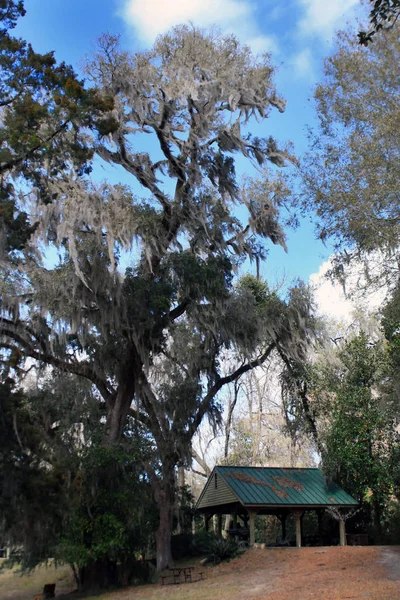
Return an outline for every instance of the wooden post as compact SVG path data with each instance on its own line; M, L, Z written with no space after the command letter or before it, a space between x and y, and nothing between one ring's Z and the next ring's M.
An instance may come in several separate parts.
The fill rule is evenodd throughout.
M217 533L218 525L217 516L215 513L213 516L213 530L216 535Z
M323 542L322 523L324 511L323 509L317 509L316 514L317 512L318 526L318 532L319 542L322 546Z
M296 545L299 549L301 546L302 539L301 532L301 518L303 514L303 511L294 511L294 513L296 520Z
M220 538L222 535L222 514L218 514L217 521L217 534Z
M301 546L301 516L296 514L296 545L299 549Z
M222 536L226 538L228 538L228 534L232 520L232 516L230 515L226 515L225 519L225 523L224 528L222 532Z
M249 511L249 525L250 531L249 542L250 546L254 546L255 542L255 521L256 511L250 510Z
M210 520L212 517L212 515L209 515L205 514L204 517L205 531L208 532L209 530L209 524Z
M339 521L340 541L340 546L345 546L347 545L345 527L345 521L341 520Z
M282 531L281 533L283 542L284 540L285 542L287 534L286 529L286 523L287 515L285 514L283 514L281 520L281 527Z
M305 513L303 513L300 518L301 530L301 539L303 542L304 536L304 519Z
M287 533L286 528L287 513L285 512L282 513L277 515L277 517L279 520L281 524L281 535L282 541L285 541Z

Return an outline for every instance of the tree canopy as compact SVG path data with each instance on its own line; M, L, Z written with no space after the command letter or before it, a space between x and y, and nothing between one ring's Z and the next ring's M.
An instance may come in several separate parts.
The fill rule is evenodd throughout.
M359 43L366 46L371 42L378 31L392 28L395 24L400 14L400 0L369 0L372 7L369 15L370 21L370 27L369 31L360 31L358 35Z
M115 165L132 184L95 183L88 168L77 166L72 155L54 147L54 154L64 165L52 176L52 167L46 160L40 164L41 179L23 197L36 231L23 248L18 261L3 265L1 343L7 360L21 370L28 359L87 380L94 387L102 412L102 445L116 447L138 427L144 428L153 452L142 460L158 506L157 557L159 569L171 563L170 540L176 491L175 467L191 462L191 439L206 415L215 424L222 418L218 395L223 387L264 362L274 351L300 361L312 337L315 325L309 288L297 283L284 300L269 291L268 286L249 278L237 284L233 278L244 261L264 258L266 242L285 245L285 236L280 220L280 207L290 193L283 178L266 166L284 166L292 157L271 138L262 139L243 132L252 118L265 119L274 107L283 112L284 102L277 95L272 79L273 71L268 54L257 58L233 37L181 26L158 38L152 50L132 55L119 49L117 38L106 34L100 39L98 52L88 61L87 70L98 99L96 119L88 120L86 112L77 121L77 131L84 141L86 156ZM258 178L237 181L234 154L241 154L260 169ZM227 352L236 354L238 367L225 375L222 369ZM58 258L51 266L43 252L47 245ZM144 151L147 136L157 144L154 150ZM43 183L46 194L38 193Z
M78 171L90 171L89 162L93 154L81 132L83 127L95 124L99 109L107 108L107 101L96 96L96 89L85 89L83 81L78 79L72 68L64 63L57 64L53 52L39 54L25 41L10 35L18 20L26 14L23 1L3 0L0 4L0 109L1 113L0 132L0 248L2 260L7 256L16 260L17 254L26 244L37 224L23 207L23 193L33 188L43 204L52 201L46 182L50 176L53 181L62 176L69 163Z
M397 23L391 30L377 35L373 43L366 49L360 47L349 32L340 32L337 41L338 47L334 54L325 61L325 80L316 87L315 97L319 128L310 135L311 153L303 162L304 208L316 210L319 238L335 240L337 253L336 274L341 275L346 264L355 257L364 262L367 279L370 284L387 285L393 288L398 278L399 219L398 200L400 126L398 66L400 57L398 40L399 28Z

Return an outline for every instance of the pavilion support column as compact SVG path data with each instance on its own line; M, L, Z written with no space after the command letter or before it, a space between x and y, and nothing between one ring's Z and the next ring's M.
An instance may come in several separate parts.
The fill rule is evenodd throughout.
M281 524L281 535L282 541L285 541L286 540L287 532L286 528L287 514L285 511L277 516Z
M305 512L301 515L300 519L301 529L301 539L303 543L304 537L304 520Z
M205 514L204 517L204 521L205 531L208 532L209 530L209 524L212 517L213 516L209 514Z
M347 544L345 528L345 521L341 520L340 519L339 524L340 542L340 546L346 546Z
M255 517L257 513L257 512L253 510L249 510L249 537L249 541L250 547L254 546L255 542Z
M319 542L322 546L323 542L323 538L322 525L323 519L324 509L318 509L316 510L318 522L318 532Z
M217 534L220 538L222 535L222 519L223 515L222 514L218 514L217 519Z
M216 533L217 533L218 529L218 524L217 515L213 515L213 532Z
M303 511L293 511L296 521L296 547L300 548L302 544L302 540L301 529L302 529L301 525L301 521L303 513Z
M232 520L232 515L228 514L230 515L226 515L225 520L224 528L222 533L223 537L227 538L228 536L228 534Z

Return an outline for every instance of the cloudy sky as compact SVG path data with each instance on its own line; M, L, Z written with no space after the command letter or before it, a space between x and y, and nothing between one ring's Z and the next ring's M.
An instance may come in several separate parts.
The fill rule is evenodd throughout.
M272 135L280 142L291 140L294 144L296 154L300 157L307 147L306 127L315 124L312 96L314 86L322 77L323 59L333 51L335 31L348 23L355 27L355 18L360 9L359 0L48 0L24 0L28 15L19 22L17 33L31 42L36 50L42 52L54 50L57 58L71 64L78 70L81 59L92 50L94 41L105 31L120 34L123 47L135 51L149 47L157 35L182 22L189 22L205 27L215 25L225 33L233 33L256 53L268 51L277 70L275 79L278 92L288 100L285 114L273 114L257 133L261 135ZM268 259L263 267L263 274L270 280L279 280L284 276L288 282L297 277L319 282L332 250L315 241L312 222L303 220L299 229L288 234L288 254L280 248L271 247ZM337 295L325 285L319 299L326 312L347 312L348 308Z

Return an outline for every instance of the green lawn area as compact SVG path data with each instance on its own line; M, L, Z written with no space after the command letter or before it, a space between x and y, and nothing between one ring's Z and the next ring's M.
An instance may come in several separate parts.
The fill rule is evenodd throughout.
M11 570L0 570L0 596L1 600L32 600L34 595L42 592L44 584L49 583L56 583L56 593L65 593L73 590L75 586L70 568L65 566L56 568L50 565L44 566L38 568L30 574L21 576L17 569ZM0 566L4 561L0 558Z

